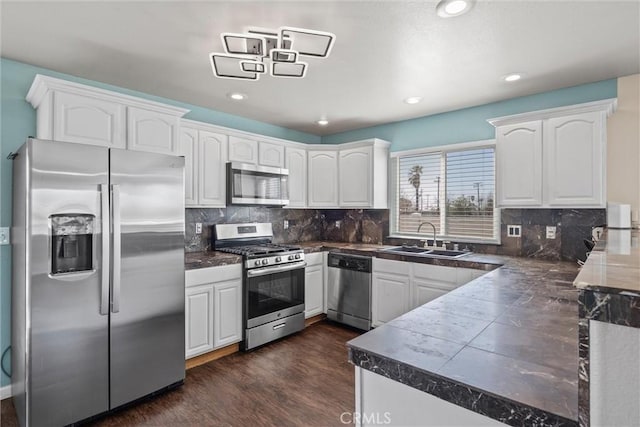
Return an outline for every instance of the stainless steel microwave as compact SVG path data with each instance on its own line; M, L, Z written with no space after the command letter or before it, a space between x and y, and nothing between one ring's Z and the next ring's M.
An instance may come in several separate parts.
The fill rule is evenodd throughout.
M251 205L274 206L283 206L289 204L288 180L289 174L287 169L268 167L242 163L231 162L227 164L227 200L229 205Z

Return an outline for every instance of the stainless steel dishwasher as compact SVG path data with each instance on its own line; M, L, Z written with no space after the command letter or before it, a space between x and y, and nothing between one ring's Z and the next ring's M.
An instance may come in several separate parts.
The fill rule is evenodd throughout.
M328 286L327 317L331 320L345 324L364 330L371 330L371 295L372 281L371 277L372 261L370 257L330 252L328 256Z

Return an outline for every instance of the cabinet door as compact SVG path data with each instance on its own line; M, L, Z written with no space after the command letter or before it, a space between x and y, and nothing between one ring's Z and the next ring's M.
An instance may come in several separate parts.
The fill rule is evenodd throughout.
M289 207L295 207L302 208L306 207L307 201L307 154L306 150L297 148L287 147L286 150L286 167L289 172L289 178L288 182L289 186Z
M339 207L359 207L366 208L372 206L372 185L373 181L372 172L372 146L340 150L339 155Z
M113 148L126 148L126 111L125 106L117 103L80 95L56 92L53 99L54 110L53 131L53 139L57 141L74 142Z
M179 118L173 115L158 112L134 107L127 107L127 148L133 150L177 155L179 153L178 142L178 138Z
M188 288L186 288L185 309L185 324L186 358L190 358L209 351L213 349L214 342L213 331L213 286L209 285L204 285Z
M258 148L257 141L233 136L229 136L229 162L236 162L256 164L258 159Z
M181 154L185 159L185 203L186 207L198 205L198 171L197 162L198 130L182 127L180 131L180 136Z
M242 337L241 321L242 309L242 284L241 280L233 280L214 284L214 289L215 293L214 298L214 326L213 347L217 348L232 344L241 341Z
M372 300L372 326L378 326L391 320L409 311L410 307L409 304L410 294L409 277L397 275L392 276L378 273L373 275Z
M305 318L307 318L323 313L324 284L323 267L322 263L314 266L308 266L305 271Z
M312 151L308 151L308 165L309 169L308 180L308 207L334 207L338 206L338 170L337 153L332 151Z
M225 173L227 153L227 136L205 131L199 131L199 138L198 161L198 203L200 206L215 207L226 207L226 180Z
M604 166L604 146L602 130L603 113L596 112L549 119L545 122L545 138L544 143L545 163L544 175L545 185L545 201L550 206L580 207L593 206L605 207L603 182Z
M533 121L521 124L501 126L496 129L496 150L497 198L499 207L536 206L542 206L542 121Z
M280 168L284 168L285 160L285 149L283 145L274 143L260 141L258 144L258 162L260 165L273 167Z
M416 280L414 282L415 291L414 302L413 306L418 307L431 301L451 291L442 289L434 287L429 283Z

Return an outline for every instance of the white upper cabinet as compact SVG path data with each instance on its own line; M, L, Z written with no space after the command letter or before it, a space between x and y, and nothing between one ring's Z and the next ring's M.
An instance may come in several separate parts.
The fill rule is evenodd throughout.
M181 153L185 158L185 207L226 207L226 175L227 149L227 135L209 131L206 125L191 121L183 120L180 130Z
M25 99L37 110L37 138L95 145L111 148L118 148L178 155L181 150L178 131L179 118L186 114L189 110L89 86L37 74Z
M288 181L289 189L289 203L288 207L303 208L307 206L307 153L306 149L290 147L288 145L285 150L286 158L285 167L289 172L289 177Z
M338 154L336 150L308 150L308 207L338 207Z
M134 107L127 107L127 148L131 150L153 152L164 154L179 154L179 141L178 134L179 118L173 115L158 112Z
M285 148L283 144L273 143L269 142L259 141L258 144L258 162L260 165L279 168L284 168L285 162Z
M542 202L542 121L534 121L518 124L501 126L496 129L496 147L497 179L499 183L497 187L498 205L506 207L511 206L539 206Z
M198 197L198 204L201 206L214 207L226 207L226 176L227 138L225 135L201 130L199 134L198 168L199 168L198 179L199 184Z
M184 173L185 177L185 206L193 206L198 204L198 170L196 162L197 162L198 138L198 131L195 129L181 127L180 132L181 155L183 155L185 159L185 169Z
M387 208L387 194L389 143L378 139L374 139L338 145L334 149L318 150L310 149L308 153L308 207L367 208Z
M372 168L373 148L370 146L339 150L339 168L340 172L339 191L339 205L346 207L354 207L369 206L372 196L372 187L373 185L371 173Z
M38 126L38 138L50 139L58 141L73 142L116 148L125 148L126 144L125 124L126 120L126 107L121 104L92 97L62 92L53 94L53 113L52 128L45 126Z
M258 156L258 144L256 140L249 139L236 136L229 136L229 162L239 162L244 163L257 164Z
M602 130L605 117L603 113L593 112L546 120L544 144L544 159L545 171L544 175L545 201L548 206L601 206L605 205L603 178L605 161L605 142Z
M498 207L544 207L585 208L606 206L606 158L606 118L615 110L616 100L611 99L498 118L489 120L496 128L496 150L497 200Z

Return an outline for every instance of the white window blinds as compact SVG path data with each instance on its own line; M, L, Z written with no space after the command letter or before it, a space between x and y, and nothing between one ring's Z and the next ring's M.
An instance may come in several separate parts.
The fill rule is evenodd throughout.
M446 235L453 237L459 236L486 239L492 239L494 235L495 168L494 163L494 148L489 148L476 149L452 152L446 153Z
M393 214L393 227L392 234L429 236L433 233L431 226L424 226L418 231L419 224L430 221L435 227L439 237L455 240L497 240L497 220L494 207L495 191L495 151L493 146L484 146L466 149L456 149L452 146L420 154L398 155L395 172L395 204Z

